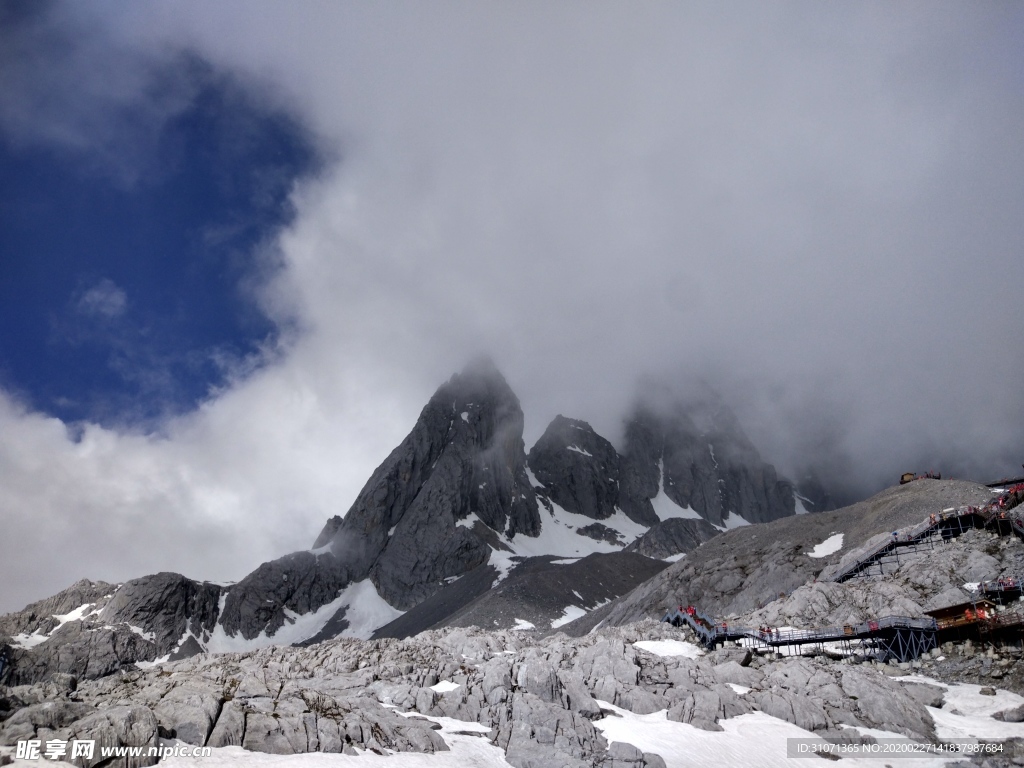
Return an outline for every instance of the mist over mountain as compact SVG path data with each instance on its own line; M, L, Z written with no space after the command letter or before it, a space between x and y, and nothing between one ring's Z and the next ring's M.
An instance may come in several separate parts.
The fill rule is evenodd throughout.
M1016 137L1024 116L1019 77L1021 9L875 5L769 8L757 3L631 7L465 6L447 2L385 14L373 7L295 3L251 10L246 3L79 4L5 2L0 23L0 244L5 266L0 291L0 558L9 572L1 604L11 610L88 575L114 584L157 570L228 582L314 539L326 519L344 514L444 380L480 352L491 355L521 403L524 445L534 446L557 415L584 422L625 457L627 424L639 407L710 390L730 409L759 456L808 499L814 476L835 504L866 497L908 470L985 481L1017 473L1024 458L1019 302L1024 164ZM748 495L771 509L771 479L750 477ZM650 465L626 479L647 488Z

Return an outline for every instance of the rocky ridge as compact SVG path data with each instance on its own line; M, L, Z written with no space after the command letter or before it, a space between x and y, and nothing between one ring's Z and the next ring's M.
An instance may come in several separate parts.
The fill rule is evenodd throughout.
M609 625L626 624L648 616L663 615L669 607L681 604L695 604L715 617L750 619L756 627L760 618L773 625L785 624L786 611L792 612L793 626L826 626L843 605L874 610L909 609L902 599L914 602L919 616L924 604L970 580L936 561L924 569L908 563L894 583L884 577L837 584L817 580L828 567L838 564L848 551L863 545L878 534L916 525L931 513L956 505L985 503L993 494L986 486L955 480L928 480L890 488L865 501L834 512L779 519L767 525L744 526L718 535L628 594L564 629L572 633L584 633L600 622ZM1002 561L988 560L971 544L973 533L948 545L951 553L964 551L961 564L971 574L998 574ZM842 545L836 552L820 557L811 557L817 544L842 533ZM980 532L983 541L1013 558L1020 547ZM767 621L771 616L761 611L778 612L778 621Z

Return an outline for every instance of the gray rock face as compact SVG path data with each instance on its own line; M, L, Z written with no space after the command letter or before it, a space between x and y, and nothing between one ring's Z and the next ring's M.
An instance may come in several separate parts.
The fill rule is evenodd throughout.
M526 474L524 446L522 440L523 415L518 401L502 377L489 363L479 363L456 376L438 390L425 407L411 433L371 477L329 542L333 552L348 566L351 579L371 577L382 597L394 606L406 610L432 594L446 578L460 575L488 561L491 549L470 525L459 525L474 515L492 530L514 535L536 536L541 529L535 494Z
M703 520L671 518L653 526L644 534L626 547L626 551L630 551L655 559L663 559L677 554L689 552L720 533L712 525Z
M218 601L223 588L213 584L196 582L174 573L160 573L116 585L99 582L81 581L50 599L36 603L19 612L0 617L0 634L46 636L45 640L28 649L16 647L10 651L12 667L7 680L15 684L31 683L49 678L53 673L67 673L86 678L105 675L136 661L150 661L175 651L182 652L179 643L188 630L198 637L208 636L218 618Z
M792 483L778 477L774 467L764 462L730 411L722 405L688 404L657 413L640 408L626 424L623 454L619 456L609 442L594 432L588 423L557 416L529 453L529 467L544 486L543 494L567 510L599 520L612 516L618 507L634 521L646 526L656 525L660 519L652 501L662 493L677 506L692 509L713 525L722 526L731 512L753 523L764 522L795 514L795 500ZM819 496L825 490L813 488Z
M559 415L550 424L528 455L529 466L538 480L544 484L546 493L555 503L569 511L598 520L614 515L619 495L619 458L614 448L607 440L596 434L588 423Z
M567 605L589 610L607 603L616 597L625 594L664 568L666 564L633 553L616 552L604 554L593 554L569 564L548 563L549 558L538 558L527 561L507 578L448 616L435 626L511 628L517 618L531 622L542 632L552 631L552 622L562 617Z
M141 768L157 764L159 757L147 754L150 748L159 746L158 723L153 713L147 706L114 706L103 709L69 725L69 739L94 740L96 744L93 759L77 758L73 762L81 768L92 768L100 764L128 768ZM136 747L142 748L141 756L127 756L111 759L102 757L103 748Z
M219 600L222 590L218 585L194 581L179 574L163 572L127 582L117 589L100 613L100 619L107 624L125 623L153 634L157 656L165 655L175 649L183 635L189 630L198 637L213 630L218 618Z
M742 617L747 625L815 627L845 623L852 616L874 617L888 615L919 615L925 602L953 586L961 571L950 571L949 563L936 558L928 564L910 557L896 579L836 585L819 580L839 563L848 551L862 546L880 531L890 531L920 523L930 513L953 505L982 503L992 496L986 487L962 481L941 480L894 487L858 504L832 512L781 518L765 525L741 527L718 535L612 605L603 617L607 624L629 623L649 616L661 616L671 605L694 604L715 617ZM970 543L970 533L948 545L948 553L957 565L976 563L978 572L994 572L992 563L979 557ZM843 548L824 558L809 557L815 546L839 532L844 535ZM976 535L992 538L990 534L980 532Z
M54 673L65 673L81 678L92 678L104 676L136 661L153 661L156 657L155 645L123 624L114 626L97 626L95 622L70 621L56 629L46 641L30 649L12 649L9 653L11 657L11 667L5 680L10 685L28 684L47 679Z
M350 580L350 571L342 561L330 553L297 552L274 561L263 564L228 590L220 622L229 635L239 634L250 640L265 630L271 636L285 623L285 609L301 614L316 610L335 599Z
M0 616L0 636L13 636L21 634L48 634L60 624L56 617L68 614L84 605L102 605L118 586L104 582L82 579L70 587L46 599L30 604L20 611Z
M657 495L659 478L665 494L679 506L692 508L712 524L721 526L731 512L752 523L765 522L794 514L795 506L792 484L778 477L774 467L764 462L739 425L734 415L721 404L690 404L659 413L640 409L627 427L622 475L623 495L631 498L622 504L625 511L647 516L647 500Z
M819 512L832 511L838 507L818 476L814 471L809 471L803 475L798 484L796 490L800 502L807 512Z
M627 515L636 522L649 527L660 521L650 500L656 497L660 491L662 479L659 465L662 455L664 442L661 428L657 420L648 414L639 413L627 422L625 432L625 447L620 462L620 506Z

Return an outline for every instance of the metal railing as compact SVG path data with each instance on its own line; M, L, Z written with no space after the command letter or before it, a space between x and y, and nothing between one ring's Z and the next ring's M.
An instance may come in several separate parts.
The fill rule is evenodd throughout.
M1024 490L1016 487L983 507L963 506L951 512L936 513L920 523L908 529L897 531L892 538L863 553L864 554L831 579L836 582L842 582L860 575L874 565L880 563L885 556L891 553L897 553L898 548L918 545L938 533L952 532L954 520L959 533L963 533L963 524L968 517L973 522L980 522L984 528L1001 519L1009 521L1014 532L1024 540L1024 522L1017 517L998 517L1016 504L1007 507L1004 503L1007 498L1015 499L1024 494Z
M688 624L707 645L711 646L723 641L745 638L770 646L816 644L851 639L864 639L895 629L934 631L939 627L934 618L916 618L900 616L889 616L854 624L805 630L788 628L765 630L714 622L698 611L699 621L686 612L675 609L667 613L662 621L676 624L682 621Z

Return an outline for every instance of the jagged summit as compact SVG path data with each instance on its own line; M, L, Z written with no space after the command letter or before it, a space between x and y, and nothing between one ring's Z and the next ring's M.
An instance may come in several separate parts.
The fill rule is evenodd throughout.
M537 535L540 525L536 499L524 467L523 416L518 399L492 363L478 361L440 387L424 408L410 433L373 474L340 524L327 524L335 529L327 545L332 553L344 560L354 580L370 576L382 597L393 605L405 610L430 595L443 580L458 576L488 561L493 533Z
M626 427L623 463L624 509L637 519L649 519L653 512L661 519L666 499L677 507L693 510L700 517L718 527L733 527L737 524L766 522L793 514L796 510L793 486L789 481L779 478L774 467L764 461L742 429L732 411L720 403L694 405L678 403L670 408L656 410L642 406L637 408Z
M596 433L588 423L558 415L549 425L528 455L529 467L538 481L544 485L548 498L570 512L598 520L606 519L615 514L619 499L619 458L612 444Z

